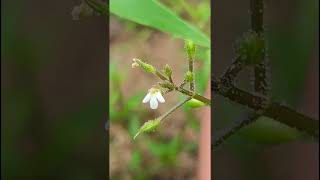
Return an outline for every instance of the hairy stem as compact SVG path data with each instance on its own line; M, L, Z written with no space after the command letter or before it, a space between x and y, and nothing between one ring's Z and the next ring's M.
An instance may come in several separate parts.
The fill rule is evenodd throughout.
M262 36L264 32L263 21L264 8L264 4L263 0L251 0L251 26L252 30L260 36ZM267 93L267 84L268 86L267 80L266 63L265 50L263 50L262 54L263 60L258 64L254 66L254 87L255 91L261 93L264 95L268 94Z
M234 62L233 61L232 66L231 64L223 75L221 79L224 83L225 84L232 85L234 83L235 79L239 73L244 67L244 65L239 56L238 58L236 58Z
M259 36L262 32L263 34L263 20L264 8L264 4L263 0L252 0L250 1L251 19L251 26L252 30L258 34Z
M278 120L278 121L291 127L297 128L298 130L306 132L311 135L315 137L319 136L319 120L316 120L306 116L290 108L280 104L276 103L271 103L266 109L264 113L262 114L273 119Z
M176 90L188 96L198 100L208 105L211 105L211 100L205 97L193 92L180 87L176 87Z
M234 86L229 87L229 85L226 86L214 77L213 76L212 83L213 91L217 94L219 94L227 98L232 101L236 102L240 104L248 107L258 112L263 111L262 115L273 119L281 123L285 124L289 126L305 132L313 136L319 136L319 121L311 118L283 105L278 104L280 103L271 102L265 97L251 94L238 88Z
M191 72L193 77L191 82L190 83L190 91L195 92L195 82L194 67L194 59L192 58L190 58L188 62L189 63L189 67L188 67L190 72Z
M208 105L212 104L211 103L211 100L205 97L191 91L185 89L181 87L177 87L175 84L171 83L169 79L158 70L156 70L155 75L159 77L161 79L165 81L168 81L174 88L176 90L188 96L198 100Z
M214 149L220 145L228 138L239 131L239 130L255 121L259 118L260 115L259 114L251 113L246 117L235 122L229 126L216 133L214 136L212 145Z
M266 66L266 62L262 62L254 66L254 87L255 91L264 94L262 95L267 95L268 86L267 77L267 70L265 66Z
M157 76L162 80L170 81L170 79L168 78L160 72L161 71L156 70L155 75Z

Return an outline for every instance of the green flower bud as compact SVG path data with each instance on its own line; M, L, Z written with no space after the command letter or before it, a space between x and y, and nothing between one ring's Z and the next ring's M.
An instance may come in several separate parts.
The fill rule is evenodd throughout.
M242 40L240 41L239 46L236 50L237 53L240 57L243 62L248 65L261 63L264 59L265 49L265 42L264 38L256 33L251 32L251 33L246 34Z
M196 108L208 105L196 99L192 99L190 100L185 104L188 106L192 108Z
M171 68L167 63L164 68L164 72L169 78L172 74L172 69Z
M150 120L144 123L137 133L136 134L133 139L134 139L141 133L145 133L154 132L158 127L160 125L161 119L156 119L154 120Z
M196 48L195 44L190 40L187 40L186 39L185 44L184 46L187 53L189 59L194 59Z
M156 69L151 65L144 62L139 59L134 58L133 61L132 67L135 68L133 67L138 67L138 66L145 70L147 72L151 73L155 73L156 71Z
M194 74L192 72L188 71L185 73L184 79L185 77L186 82L192 82L194 77Z

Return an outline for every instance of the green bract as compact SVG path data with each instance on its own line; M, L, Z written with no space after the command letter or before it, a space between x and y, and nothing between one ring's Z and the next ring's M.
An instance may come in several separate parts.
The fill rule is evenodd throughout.
M159 125L161 121L161 119L157 119L153 120L150 120L144 123L137 133L134 137L134 139L141 133L147 132L146 133L150 132L154 132L157 128Z

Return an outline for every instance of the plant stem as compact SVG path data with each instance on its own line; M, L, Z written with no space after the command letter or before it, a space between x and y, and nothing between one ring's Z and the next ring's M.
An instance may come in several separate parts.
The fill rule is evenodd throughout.
M281 105L277 103L271 103L266 109L264 113L262 114L273 119L278 120L278 121L291 127L296 128L301 131L307 132L309 134L315 137L319 137L319 120L316 120L306 116L290 108L283 105Z
M244 67L244 65L240 58L241 57L237 57L233 63L228 68L222 77L221 80L222 82L223 80L224 84L232 85L233 84L235 79L239 73Z
M311 118L300 113L288 107L279 104L274 102L270 102L266 97L255 95L242 90L234 86L229 87L229 85L225 86L222 82L218 80L214 77L212 77L212 83L213 91L217 94L219 94L227 98L232 101L236 102L240 104L248 107L257 111L263 111L262 115L273 119L281 123L285 124L289 126L308 133L313 136L319 136L319 121Z
M213 139L213 143L212 144L214 150L228 138L239 131L239 130L255 121L259 118L260 114L250 113L248 116L235 122L230 126L229 126L224 129L223 129L217 133L216 134Z
M208 105L211 105L211 100L205 97L200 95L193 92L180 87L176 87L176 90L190 97L198 100Z
M195 92L195 81L194 66L194 60L192 56L188 61L189 65L189 70L191 73L193 77L192 76L192 81L190 83L190 91Z
M259 36L262 32L263 34L263 20L264 8L264 4L263 0L252 0L250 1L251 17L251 26L252 30L258 34Z
M262 36L264 32L263 24L264 4L263 0L251 0L251 7L250 5L251 11L251 26L252 30L260 36ZM263 94L264 95L268 94L267 93L267 85L268 87L267 79L265 49L261 52L263 56L262 55L263 59L262 62L254 66L254 78L255 76L254 83L254 87L255 91Z
M158 118L162 119L161 120L161 121L171 114L172 113L177 109L183 105L184 104L192 98L189 97L187 98L186 99L182 101L177 104L164 114Z
M254 66L254 87L255 91L264 94L262 95L267 95L268 85L267 79L267 75L266 62L262 62Z
M159 77L161 79L165 81L168 81L168 83L170 83L174 88L176 90L190 97L198 100L208 105L211 105L211 100L205 97L191 91L185 89L181 87L178 87L174 84L170 82L169 82L170 80L158 70L156 70L155 75Z
M169 81L172 83L174 83L172 77L173 76L169 76Z
M170 79L169 79L158 70L156 70L155 75L157 76L162 80L170 81Z

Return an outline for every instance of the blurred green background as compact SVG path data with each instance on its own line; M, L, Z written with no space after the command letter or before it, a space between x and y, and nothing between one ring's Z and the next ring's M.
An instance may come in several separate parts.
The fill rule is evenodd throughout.
M142 100L147 93L148 89L160 82L156 76L149 74L138 68L131 69L132 58L139 58L161 69L168 63L173 69L173 80L178 84L183 81L183 76L188 68L187 57L183 47L184 43L183 39L177 38L170 34L145 26L140 25L124 18L111 14L110 19L110 140L110 164L110 179L162 179L196 179L198 159L199 125L199 109L191 109L186 106L176 111L166 119L155 133L139 135L134 142L133 137L143 123L150 119L154 119L167 111L182 99L181 93L172 92L164 96L166 102L159 105L158 110L151 110L148 103L142 105ZM210 1L176 0L161 0L160 3L169 8L172 12L191 24L210 37ZM195 67L197 82L196 86L199 93L203 94L207 87L210 77L210 49L198 45L196 57L196 67ZM149 16L143 13L151 10L148 3L141 3L134 8L140 8L136 10L130 5L126 6L127 11L134 11L136 14L140 12L143 22ZM177 24L164 24L163 27L172 30L178 30ZM161 11L156 18L163 18ZM111 3L111 9L115 9Z
M107 84L108 80L106 76L107 68L107 25L104 17L89 17L76 22L72 20L71 12L74 6L79 4L80 0L66 1L61 0L51 1L32 0L28 1L18 0L3 0L1 4L1 112L1 178L9 180L18 179L54 179L73 179L81 180L104 179L107 175L107 146L107 139L104 124L107 118Z
M270 93L272 100L285 104L315 119L319 119L319 53L318 49L319 25L319 4L318 0L306 1L292 0L265 0L265 17L264 17L270 69L269 80L271 87ZM224 180L235 179L242 180L273 180L288 179L292 180L319 179L319 153L318 142L314 141L304 134L267 118L262 117L255 123L243 129L225 142L220 148L213 151L213 179ZM213 26L212 40L214 45L212 49L213 74L217 76L223 74L225 69L232 63L232 59L235 55L234 49L236 42L250 29L250 0L240 1L226 0L224 1L214 1L212 6ZM249 109L243 107L220 96L213 99L213 133L235 121L245 117ZM253 91L252 70L245 69L237 80L237 86L250 92Z

